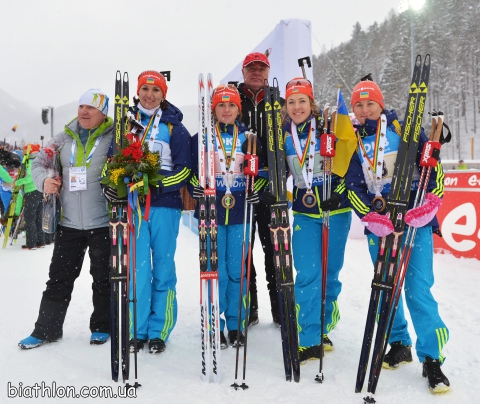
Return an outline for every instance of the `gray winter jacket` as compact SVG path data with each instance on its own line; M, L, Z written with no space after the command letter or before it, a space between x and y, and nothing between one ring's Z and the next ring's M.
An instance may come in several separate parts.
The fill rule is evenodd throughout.
M53 138L47 145L60 145L60 158L62 170L62 184L60 195L62 214L60 225L71 228L85 230L108 226L108 212L106 200L103 194L100 182L101 173L105 166L107 154L112 141L113 133L112 119L108 117L89 137L84 149L79 137L79 127L77 118L65 126L65 130ZM87 167L87 189L83 191L69 191L70 180L69 171L71 165L70 160L73 138L76 142L74 159L76 167L84 165L88 155L92 149L98 136L102 137ZM32 163L32 177L37 189L42 192L45 179L51 177L47 169L46 155L43 148Z

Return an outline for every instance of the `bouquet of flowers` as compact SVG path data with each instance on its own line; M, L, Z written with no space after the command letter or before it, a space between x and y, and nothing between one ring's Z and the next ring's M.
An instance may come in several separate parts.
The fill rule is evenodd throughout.
M142 145L140 141L136 141L121 149L118 154L114 155L107 165L108 172L106 177L101 180L101 184L109 186L116 189L118 197L122 198L128 194L127 185L134 188L138 192L138 196L142 199L147 196L149 190L148 185L156 186L164 176L158 174L161 162L159 152L151 152L146 143Z

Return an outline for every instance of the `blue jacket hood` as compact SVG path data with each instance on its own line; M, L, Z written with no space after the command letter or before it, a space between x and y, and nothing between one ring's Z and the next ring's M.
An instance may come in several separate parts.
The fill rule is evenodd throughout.
M170 103L171 102L166 101L168 105L167 109L162 111L162 114L161 121L173 124L174 125L178 125L182 122L183 118L183 114L177 107Z

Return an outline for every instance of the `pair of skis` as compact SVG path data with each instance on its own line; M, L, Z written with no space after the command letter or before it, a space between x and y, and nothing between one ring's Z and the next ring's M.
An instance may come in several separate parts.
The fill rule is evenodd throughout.
M270 231L274 254L273 260L276 273L276 281L281 329L282 347L286 380L291 381L293 376L295 383L300 381L300 366L298 356L298 341L297 320L295 302L293 272L293 264L291 248L291 233L289 221L286 180L286 166L281 114L280 91L278 85L278 80L274 77L273 86L269 86L267 80L264 88L265 110L267 121L267 127L268 145L267 149L269 184L269 190L276 198L276 202L270 206L270 214L271 218Z
M199 210L198 227L199 238L200 282L201 337L202 341L202 378L203 382L209 382L211 373L215 383L220 383L219 361L220 357L220 327L218 265L216 193L215 164L215 131L213 121L213 114L211 110L211 101L213 90L212 76L208 73L206 89L203 74L200 74L198 80L198 173L199 184L204 188L204 195L198 201Z
M111 215L109 225L111 248L110 264L111 268L110 278L111 286L111 324L110 328L111 340L111 367L112 379L117 382L119 375L119 368L121 364L122 380L128 387L139 387L137 375L136 318L136 272L135 247L134 243L136 235L132 221L128 216L128 207L123 203L112 203ZM129 86L128 73L122 74L117 70L115 84L114 117L114 131L113 154L116 154L123 145L128 128L127 116L129 105ZM129 335L130 316L129 303L133 301L134 341L134 353L135 381L133 385L129 385L130 358ZM132 248L133 254L133 300L130 300L129 292L130 278L130 240L134 240Z
M361 392L366 376L376 319L378 317L378 321L370 367L368 387L368 394L364 399L364 403L376 403L374 397L388 341L389 331L393 325L392 301L394 290L398 297L402 289L399 289L397 271L399 267L399 254L402 243L405 224L404 218L408 208L409 200L417 155L424 109L428 86L430 67L430 55L427 54L422 67L422 58L418 54L415 64L409 94L401 138L393 173L391 187L386 203L386 216L390 218L394 227L393 233L379 240L379 250L375 264L370 301L358 369L355 391Z

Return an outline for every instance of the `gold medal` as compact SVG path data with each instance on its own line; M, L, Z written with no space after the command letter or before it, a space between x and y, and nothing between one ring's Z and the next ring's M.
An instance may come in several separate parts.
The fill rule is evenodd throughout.
M374 208L376 212L382 212L385 210L386 206L386 202L384 198L382 197L378 197L377 195L372 201L373 208Z
M311 208L315 206L317 202L316 196L311 192L308 192L303 196L302 201L303 203L306 207Z
M222 198L221 202L223 207L226 209L230 209L234 207L235 203L235 199L233 195L231 194L225 194Z

